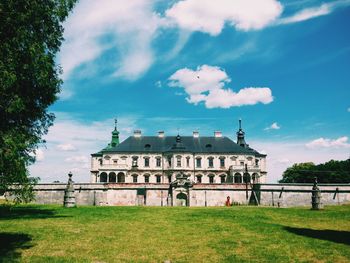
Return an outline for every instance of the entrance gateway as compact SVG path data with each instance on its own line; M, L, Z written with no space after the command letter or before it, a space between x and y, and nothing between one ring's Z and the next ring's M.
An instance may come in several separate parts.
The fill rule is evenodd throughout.
M188 198L186 194L184 193L179 193L178 195L177 193L176 200L176 206L187 206L187 200Z
M189 206L189 191L193 186L193 182L190 180L188 175L186 175L182 172L176 176L176 180L171 183L172 203L172 205L177 206Z

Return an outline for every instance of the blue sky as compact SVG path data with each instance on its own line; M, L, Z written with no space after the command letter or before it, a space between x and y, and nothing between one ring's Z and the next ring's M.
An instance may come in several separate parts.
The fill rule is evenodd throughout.
M81 0L65 24L65 40L56 62L62 66L64 82L60 98L50 109L56 116L55 124L46 137L48 143L37 151L37 163L30 167L32 176L40 176L43 182L58 180L65 181L67 172L72 170L78 181L89 181L89 155L101 149L109 141L114 117L118 117L122 140L133 133L133 129L141 129L144 135L153 135L160 129L173 136L179 129L180 134L189 135L196 129L203 135L212 135L214 130L221 130L225 136L235 139L238 119L242 118L247 140L250 146L268 155L269 182L276 182L287 167L296 162L312 161L318 163L333 159L347 159L350 155L350 45L350 0L331 1L221 0L148 1L144 0L124 1L93 1Z

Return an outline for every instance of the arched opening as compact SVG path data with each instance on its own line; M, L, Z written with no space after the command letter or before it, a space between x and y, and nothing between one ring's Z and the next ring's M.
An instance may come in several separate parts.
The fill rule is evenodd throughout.
M184 193L180 193L176 195L176 200L177 206L187 206L187 195Z
M242 178L240 173L235 173L234 178L234 183L242 183Z
M133 174L132 176L133 180L133 183L137 183L138 181L138 175L137 174Z
M210 174L209 176L208 174L209 179L209 183L211 184L215 183L215 179L214 181L215 175L214 174Z
M258 183L258 177L259 177L257 173L253 173L252 176L252 182L255 183L253 184Z
M107 182L107 173L106 172L102 172L100 175L100 182L103 183Z
M145 183L149 183L150 181L150 175L149 174L145 174L144 177L144 181Z
M211 157L206 158L208 159L208 168L213 168L214 166L214 159L215 158Z
M109 182L111 183L115 183L116 181L116 174L114 172L110 172L109 175Z
M117 179L118 183L125 183L125 174L121 172L119 172L117 176Z
M243 177L244 184L245 183L250 183L251 181L251 177L249 173L245 173Z
M226 183L226 175L222 174L221 176L220 174L220 183L222 184Z
M181 167L182 165L182 156L178 155L176 157L176 165L177 167Z

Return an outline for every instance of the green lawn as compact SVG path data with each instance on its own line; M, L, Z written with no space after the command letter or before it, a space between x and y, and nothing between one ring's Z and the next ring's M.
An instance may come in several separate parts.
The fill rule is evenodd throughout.
M57 206L38 206L21 206L9 209L5 206L0 206L0 253L2 262L121 262L163 262L167 260L174 262L323 262L350 262L350 206L327 207L322 211L313 211L303 208L224 207L220 208L156 207L83 207L67 209Z

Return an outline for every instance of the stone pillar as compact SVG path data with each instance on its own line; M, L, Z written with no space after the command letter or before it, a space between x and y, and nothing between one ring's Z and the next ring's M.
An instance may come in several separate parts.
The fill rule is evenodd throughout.
M314 182L314 184L312 190L312 210L319 210L323 208L323 206L321 202L321 192L318 186L317 185L317 177L315 177Z
M65 190L64 197L64 207L76 207L76 202L74 192L74 186L72 178L72 174L73 175L70 171L68 175L69 177L68 182Z

